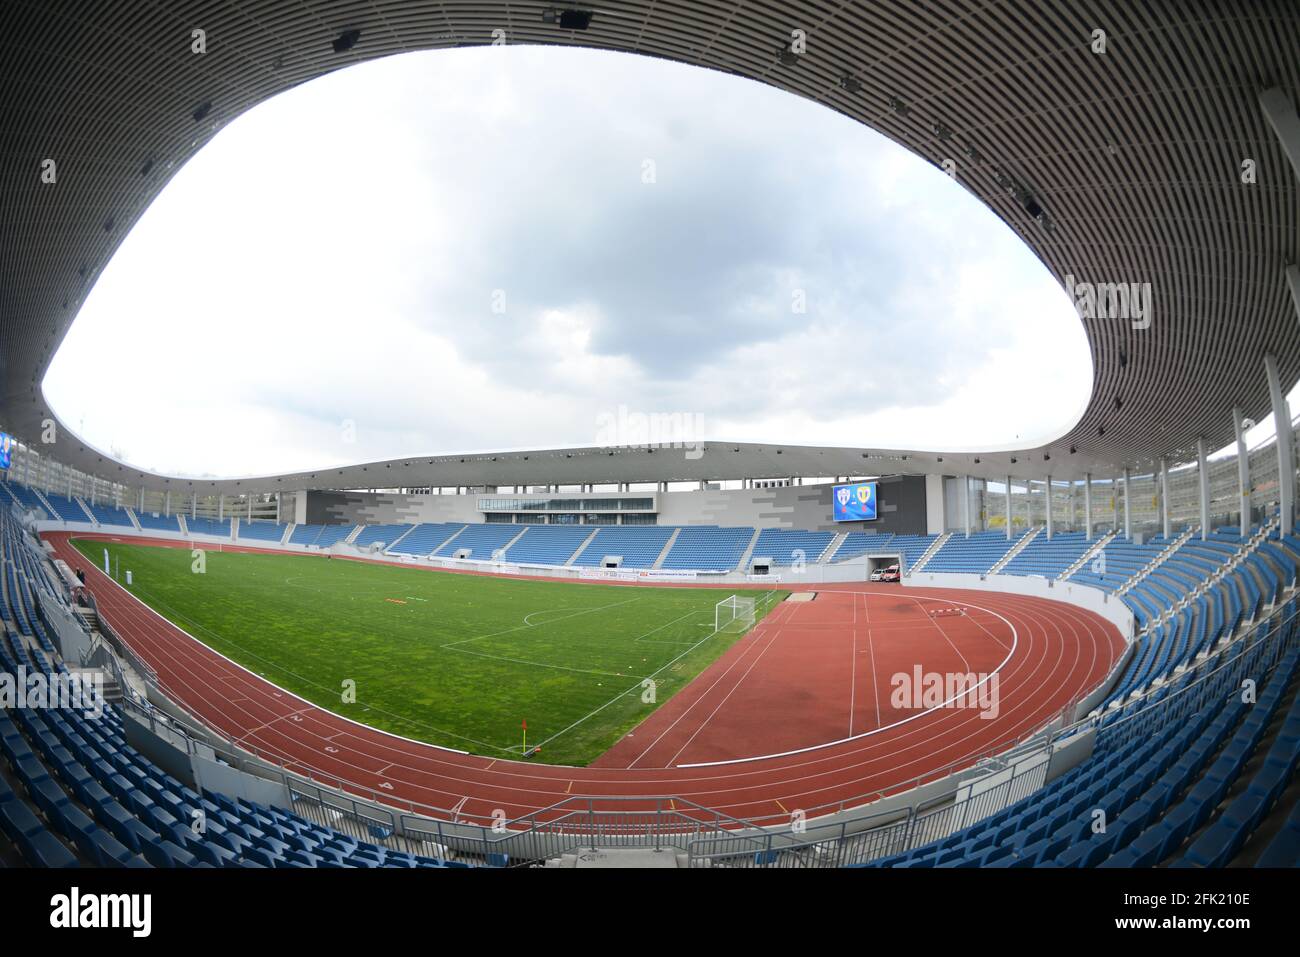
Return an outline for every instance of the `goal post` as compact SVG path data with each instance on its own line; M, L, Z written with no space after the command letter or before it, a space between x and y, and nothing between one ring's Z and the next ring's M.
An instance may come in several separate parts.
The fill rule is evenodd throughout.
M721 632L725 630L742 631L754 625L756 619L755 610L755 599L733 595L715 604L715 632Z

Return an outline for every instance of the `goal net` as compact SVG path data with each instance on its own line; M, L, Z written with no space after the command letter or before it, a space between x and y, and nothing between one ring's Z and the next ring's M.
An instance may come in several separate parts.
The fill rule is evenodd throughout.
M754 598L747 598L733 595L715 604L715 632L721 632L725 630L742 631L752 626L755 622L755 602Z

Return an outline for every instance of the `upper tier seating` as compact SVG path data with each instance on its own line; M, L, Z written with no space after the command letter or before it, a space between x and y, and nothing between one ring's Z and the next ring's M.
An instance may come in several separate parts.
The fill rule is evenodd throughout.
M304 545L309 545L313 543L320 533L324 526L319 525L301 524L297 524L291 534L289 540L289 544Z
M46 493L45 498L55 510L57 518L67 522L74 522L90 524L91 520L79 503L73 499L57 493Z
M86 503L100 525L118 526L130 528L135 528L126 509L120 507Z
M324 549L347 539L356 526L349 524L341 525L323 525L312 544L319 548Z
M599 526L595 537L573 561L574 566L599 567L606 557L620 557L622 567L649 569L653 566L675 529L667 526L650 525L646 526Z
M152 529L179 532L180 530L179 522L175 514L167 515L157 515L145 512L137 512L137 517L143 530L148 530Z
M528 525L522 537L508 548L505 555L506 562L526 564L564 565L577 549L595 530L593 526L575 525Z
M355 546L363 549L380 543L386 547L391 546L414 526L408 523L395 523L393 524L377 524L364 526L351 543Z
M50 508L45 505L35 491L22 483L5 481L2 485L23 511L35 511L48 517L52 517Z
M498 557L495 553L501 550L527 526L510 524L478 524L467 526L457 537L441 547L434 553L439 557L456 557L462 549L468 549L470 553L466 557L477 560L492 560Z
M681 529L661 567L666 569L727 571L736 568L754 535L754 527L685 526Z
M286 528L285 524L267 520L255 520L251 522L240 518L238 526L238 539L245 539L265 541L278 543L282 540Z
M430 555L437 549L467 527L464 523L423 523L416 526L398 542L387 549L388 553L421 556Z
M356 527L355 525L323 525L303 524L295 527L290 537L290 543L311 546L324 549L346 539Z
M1055 533L1050 539L1041 531L1001 569L1001 574L1022 575L1038 575L1055 580L1096 543L1096 539L1088 539L1083 532L1073 532Z
M968 538L964 533L954 533L930 559L924 567L925 572L934 572L984 574L1006 554L1015 542L1008 541L1004 532L996 531L973 532Z
M1281 598L1282 592L1296 582L1297 553L1273 540L1265 541L1236 568L1226 572L1227 563L1236 556L1245 543L1228 535L1207 541L1191 538L1122 596L1143 632L1135 643L1132 656L1106 703L1119 702L1210 653L1222 639L1230 637L1242 622L1253 620ZM1157 621L1184 600L1189 603L1165 622ZM1222 573L1221 580L1207 586L1213 576ZM1203 587L1205 594L1193 595Z
M817 563L834 539L836 533L767 528L761 531L752 553L753 558L770 558L775 566L788 566L799 563L808 564Z
M185 515L185 522L190 534L200 534L228 538L232 536L232 520L228 518L219 519L201 516Z
M1159 544L1155 542L1139 545L1118 536L1106 544L1099 554L1093 557L1070 577L1070 581L1112 591L1119 588L1162 553L1168 543Z

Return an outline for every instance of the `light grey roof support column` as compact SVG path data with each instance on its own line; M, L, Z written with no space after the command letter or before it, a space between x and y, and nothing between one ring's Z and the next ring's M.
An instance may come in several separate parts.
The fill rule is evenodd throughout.
M1234 407L1233 412L1235 437L1237 452L1237 463L1239 494L1239 531L1243 537L1248 536L1251 525L1251 507L1250 500L1251 494L1249 457L1246 445L1243 415L1240 407Z
M1201 527L1201 539L1206 540L1210 532L1210 519L1209 506L1210 500L1206 445L1205 439L1201 436L1197 441L1198 475Z
M966 538L970 537L972 529L970 502L970 478L968 474L961 476L961 486L963 498L963 504L962 511Z
M1276 430L1276 446L1279 459L1279 509L1281 516L1281 529L1288 534L1294 525L1295 474L1293 440L1289 407L1282 389L1276 359L1271 353L1265 356L1265 367L1272 404Z
M1009 541L1012 537L1012 530L1011 477L1009 474L1006 479L1005 513L1006 523L1006 534Z
M1085 475L1084 492L1084 505L1085 535L1086 539L1091 539L1093 534L1092 507L1092 496L1091 492L1092 482L1092 477L1090 472Z
M1169 508L1169 489L1167 459L1162 457L1159 463L1160 485L1160 515L1163 537L1168 541L1171 531Z
M1132 539L1131 530L1130 487L1130 470L1126 467L1123 471L1123 512L1124 532L1126 539Z
M1053 523L1052 492L1052 482L1050 474L1046 476L1045 491L1045 501L1046 533L1048 541L1052 538L1054 527Z

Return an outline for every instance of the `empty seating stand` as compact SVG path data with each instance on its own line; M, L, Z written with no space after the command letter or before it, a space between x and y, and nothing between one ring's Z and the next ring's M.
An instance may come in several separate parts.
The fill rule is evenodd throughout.
M48 493L44 496L56 512L56 517L66 522L90 524L91 520L79 503L73 499L56 493Z
M454 539L449 541L434 553L439 557L456 558L456 557L487 561L499 558L499 552L527 526L504 524L470 524Z
M508 548L505 554L505 560L513 563L557 566L565 564L578 548L594 531L593 527L580 525L529 525L522 536Z
M289 543L325 549L347 538L356 526L352 525L324 525L302 524L296 526L290 537Z
M1137 545L1128 540L1117 537L1108 542L1101 552L1072 575L1070 581L1091 586L1107 591L1114 591L1126 583L1164 551L1164 546L1153 544Z
M408 523L391 523L385 524L365 525L352 541L353 546L366 550L372 546L391 546L414 527Z
M665 569L719 571L728 571L737 567L754 534L754 527L740 527L690 526L683 527L661 566Z
M1050 540L1043 531L1036 536L1000 570L1000 574L1019 575L1036 575L1054 579L1062 574L1090 548L1097 543L1095 539L1088 539L1082 532L1055 533Z
M230 538L232 534L232 519L228 518L220 519L202 516L185 516L187 530L192 534L199 534L225 538Z
M421 523L387 549L390 554L421 556L429 555L468 526L462 523Z
M287 526L276 522L264 520L251 520L239 519L237 535L240 540L252 540L278 543L282 540Z
M178 520L175 514L165 515L142 512L136 512L142 530L155 530L175 532L179 532L180 528Z
M134 528L127 510L120 507L86 503L96 521L101 525Z
M835 533L768 528L761 531L752 552L753 557L770 559L774 566L785 567L798 564L818 563L834 539Z
M1005 555L1014 543L1006 538L1005 532L993 531L974 532L968 537L963 533L954 533L930 559L925 566L924 571L975 574L984 574Z
M620 557L622 566L645 569L652 567L675 531L673 527L652 525L648 526L598 526L595 537L572 562L577 567L599 567L606 558Z
M16 503L26 512L34 511L41 515L51 518L58 517L51 514L51 509L42 502L38 494L26 485L16 482L3 482L4 487Z

